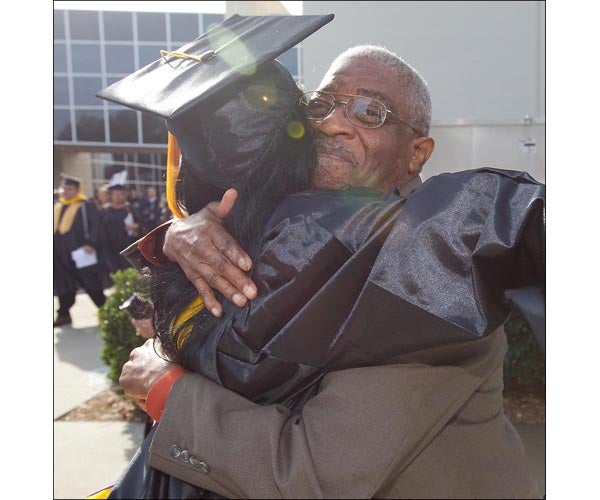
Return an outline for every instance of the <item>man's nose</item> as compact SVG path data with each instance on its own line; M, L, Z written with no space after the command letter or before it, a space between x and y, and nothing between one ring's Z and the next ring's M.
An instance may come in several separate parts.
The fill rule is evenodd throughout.
M325 118L321 120L312 121L313 128L325 135L331 136L342 135L353 136L355 132L354 126L350 123L345 114L345 104L336 100L333 111Z

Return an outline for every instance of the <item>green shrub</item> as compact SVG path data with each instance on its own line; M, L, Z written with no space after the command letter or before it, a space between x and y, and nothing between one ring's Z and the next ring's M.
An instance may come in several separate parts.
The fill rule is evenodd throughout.
M136 335L134 328L131 324L128 312L118 309L121 304L135 292L143 296L145 291L138 272L133 267L125 270L111 274L110 277L114 284L113 292L107 299L105 303L98 312L101 337L104 342L101 359L109 368L108 377L113 383L117 384L123 365L128 361L131 350L143 344L144 338Z
M524 386L534 386L545 385L545 355L541 350L529 325L523 320L516 316L514 316L504 325L508 342L508 350L504 362L504 378L505 384L514 384Z

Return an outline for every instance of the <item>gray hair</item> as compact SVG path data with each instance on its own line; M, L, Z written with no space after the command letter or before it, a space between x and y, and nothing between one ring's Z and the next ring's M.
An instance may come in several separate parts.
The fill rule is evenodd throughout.
M331 68L340 64L349 58L366 58L381 64L395 72L398 77L398 83L403 85L403 91L408 118L412 126L425 136L429 134L431 119L431 99L427 83L417 71L400 57L385 47L374 45L359 45L346 50L333 61Z

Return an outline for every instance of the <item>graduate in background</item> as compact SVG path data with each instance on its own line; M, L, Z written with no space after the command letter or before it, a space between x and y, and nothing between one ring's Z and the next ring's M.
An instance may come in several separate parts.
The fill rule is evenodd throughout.
M110 202L106 207L101 217L102 225L102 235L103 251L108 269L111 273L131 267L130 263L119 253L139 237L139 217L129 203L126 196L126 187L127 171L122 171L113 175L109 182Z
M74 305L76 292L79 288L83 288L98 308L106 301L98 269L96 250L98 243L99 216L94 202L88 200L82 193L82 180L75 177L62 174L61 195L54 207L53 266L53 281L54 295L58 297L59 303L58 315L54 322L53 327L71 324L70 308Z

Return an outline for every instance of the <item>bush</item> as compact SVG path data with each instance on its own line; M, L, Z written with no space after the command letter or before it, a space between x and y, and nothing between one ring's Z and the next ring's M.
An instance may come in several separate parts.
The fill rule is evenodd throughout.
M143 344L146 339L136 335L134 328L131 324L128 312L118 309L121 304L134 293L144 296L145 290L138 272L133 267L125 270L112 273L110 277L114 284L113 292L107 299L104 305L100 308L98 313L101 336L104 342L101 358L103 362L109 366L108 378L115 384L117 384L123 365L128 361L131 350Z
M529 325L524 320L514 315L504 326L506 332L508 343L508 350L504 362L504 378L505 384L514 384L524 386L536 386L545 385L545 355L541 350Z

